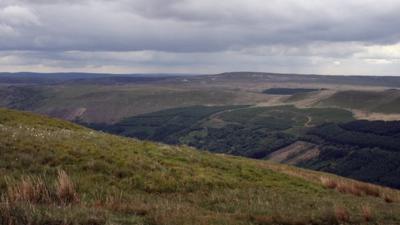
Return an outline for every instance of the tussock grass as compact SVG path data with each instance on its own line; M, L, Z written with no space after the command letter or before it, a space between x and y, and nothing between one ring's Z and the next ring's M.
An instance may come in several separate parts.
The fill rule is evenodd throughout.
M78 195L73 188L74 185L65 171L60 170L55 184L46 183L42 177L32 176L22 176L20 180L6 179L6 191L0 196L0 225L41 225L45 224L58 225L82 224L85 225L98 225L105 224L105 214L99 210L99 212L91 210L84 205L76 204L70 205L77 202Z
M107 221L105 213L101 211L97 211L84 207L80 207L76 206L67 208L60 208L49 206L44 206L29 204L23 204L21 203L17 204L7 203L2 202L0 205L0 224L3 225L69 225L77 224L82 225L105 225Z
M346 223L350 222L350 214L346 208L337 206L336 208L335 206L335 214L337 221L341 222L342 223Z
M58 173L56 184L56 194L60 202L64 204L75 203L79 202L79 197L75 189L75 186L66 172L62 170L59 170Z
M334 189L337 188L338 184L336 181L330 178L326 177L321 177L321 182L323 186L330 189Z
M383 196L382 196L385 202L388 203L393 203L395 201L393 197L392 197L388 194L383 194Z
M31 204L49 203L58 204L62 204L66 205L79 202L79 197L75 189L75 185L74 184L66 172L59 169L57 178L54 185L46 184L42 177L36 176L24 176L19 180L15 180L10 178L6 178L7 191L3 198L6 198L6 201L13 203L19 202L23 202Z
M380 198L382 198L385 202L390 203L394 202L396 200L392 196L393 191L387 188L385 188L375 185L347 179L348 180L341 179L341 180L330 177L321 177L320 179L321 183L325 188L329 189L333 189L345 194L351 194L357 196L361 196L365 195Z
M365 222L369 222L373 221L374 216L371 207L367 205L363 205L361 208L362 212L362 216L363 216Z
M45 203L50 202L51 196L50 198L50 193L48 188L42 179L42 178L38 177L28 176L23 176L20 181L13 181L9 179L6 181L8 186L6 194L7 202L15 203L16 202L39 203Z
M400 194L398 190L385 187L377 185L354 180L342 177L337 176L332 174L325 174L320 172L303 169L299 168L295 168L287 165L268 162L270 163L260 163L260 166L292 176L301 178L311 182L321 184L324 188L329 189L335 190L341 193L346 194L351 194L355 196L369 196L378 198L382 198L385 202L389 203L394 202L400 202Z

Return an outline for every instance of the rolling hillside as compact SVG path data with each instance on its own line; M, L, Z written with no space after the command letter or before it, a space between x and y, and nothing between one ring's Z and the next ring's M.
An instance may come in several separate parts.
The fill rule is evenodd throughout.
M186 75L150 74L146 75L102 74L63 73L49 74L21 73L13 74L5 73L0 75L0 107L31 111L69 120L80 120L85 122L108 123L114 123L124 118L171 108L186 107L196 105L260 105L269 106L287 104L295 104L302 107L323 106L346 108L368 112L380 112L386 114L399 113L397 106L399 94L394 94L395 90L384 92L385 89L396 88L400 86L400 79L395 77L332 76L281 74L243 72L241 73L228 73L212 75ZM356 105L368 98L371 105L366 107Z
M400 224L400 213L399 192L394 190L357 182L329 175L266 162L223 155L215 155L185 147L160 144L115 136L98 132L66 122L36 115L9 110L0 109L0 189L1 193L0 214L0 224L147 224L151 225L182 224L318 224Z
M316 105L326 107L326 106L333 107L346 108L356 110L361 110L367 112L373 113L396 114L400 114L400 91L396 89L389 89L384 91L362 91L358 90L348 91L342 91L338 92L326 99L322 100Z
M124 118L165 109L197 105L217 105L256 104L260 102L266 101L271 97L258 93L251 93L243 91L229 90L189 88L182 86L165 86L149 84L129 84L121 85L111 84L107 85L91 84L83 84L86 82L81 81L77 83L71 83L63 85L32 85L10 86L0 86L0 107L10 108L20 110L27 110L68 120L77 120L94 123L114 123L119 121Z
M212 106L243 105L250 105L271 106L293 104L299 107L335 107L352 110L359 119L377 119L394 120L400 118L399 100L400 92L395 89L399 86L400 79L393 77L359 77L329 76L258 73L245 72L247 73L230 73L211 75L184 76L170 75L126 75L96 74L36 74L32 73L10 74L0 74L0 107L22 110L26 110L72 121L79 121L89 123L116 123L125 118L167 109L186 107L198 105Z

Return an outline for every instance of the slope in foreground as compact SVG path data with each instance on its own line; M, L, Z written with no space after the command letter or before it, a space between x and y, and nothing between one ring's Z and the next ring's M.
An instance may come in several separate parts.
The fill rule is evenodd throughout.
M66 122L32 114L0 109L0 189L1 193L0 214L0 224L160 224L338 224L347 222L353 224L400 224L400 207L397 191L351 181L328 175L265 162L223 155L215 155L184 147L165 145L114 136L94 131ZM375 194L368 193L368 189L363 187L375 190ZM320 176L324 177L322 186Z

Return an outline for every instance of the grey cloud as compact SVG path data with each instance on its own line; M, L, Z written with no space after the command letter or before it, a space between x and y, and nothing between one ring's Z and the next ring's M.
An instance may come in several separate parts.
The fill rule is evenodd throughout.
M40 24L40 23L36 15L29 9L24 7L18 6L8 6L1 9L0 14L0 21L2 21L2 24L9 24L15 26L23 26L36 25Z
M313 0L219 0L78 0L0 0L0 52L2 57L0 69L8 65L41 65L59 68L110 65L130 68L135 67L175 68L206 67L213 71L219 68L228 68L229 62L233 62L234 66L248 70L252 68L283 70L285 63L300 71L304 68L317 68L317 64L323 64L335 71L339 63L332 64L333 61L350 61L361 65L364 61L355 60L355 57L366 58L364 52L368 46L394 45L400 41L400 21L398 17L400 2L396 0L327 0L323 1ZM383 53L378 56L386 57Z
M153 50L174 52L196 52L219 51L250 46L282 44L294 45L305 44L320 41L337 42L393 43L398 41L400 36L400 20L396 19L400 7L400 3L384 0L376 7L374 2L370 1L322 1L271 1L251 0L247 1L231 0L212 1L208 0L137 0L97 1L93 0L79 1L28 1L16 0L7 7L18 7L37 13L30 15L31 22L36 15L42 22L42 26L23 30L19 39L11 38L0 43L0 49L7 50L113 50L118 51ZM17 15L6 16L11 20L18 20Z

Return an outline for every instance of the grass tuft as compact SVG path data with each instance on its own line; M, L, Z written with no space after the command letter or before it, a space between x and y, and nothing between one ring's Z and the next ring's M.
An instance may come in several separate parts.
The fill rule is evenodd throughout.
M41 225L45 224L58 225L70 225L74 224L91 225L102 225L106 224L106 218L105 214L102 210L96 211L88 208L84 205L78 204L71 205L66 203L76 202L77 196L75 189L71 189L72 182L64 171L60 171L56 182L57 188L52 188L40 177L28 176L24 176L19 180L6 179L6 191L0 196L0 225Z
M320 178L322 185L326 188L331 189L335 189L337 186L338 185L336 181L330 178L326 177L322 177Z
M78 203L79 201L79 197L76 191L74 183L72 181L66 172L62 170L59 170L58 173L56 184L56 194L61 203L65 204Z
M365 222L369 222L373 220L374 216L373 217L373 213L371 209L368 205L364 205L364 207L363 205L361 209L362 211L362 215L364 219Z
M381 191L380 191L379 187L369 184L364 184L358 183L357 188L364 192L366 195L375 197L379 197L381 195Z
M37 203L45 203L50 201L50 193L45 183L42 178L38 177L25 176L20 181L16 181L8 180L7 183L8 188L7 189L7 200L12 203L18 202Z
M346 223L350 222L350 215L346 208L337 206L336 208L335 206L335 215L338 222L341 222Z
M394 198L392 197L388 194L385 194L382 196L385 202L388 203L393 203L394 202Z

